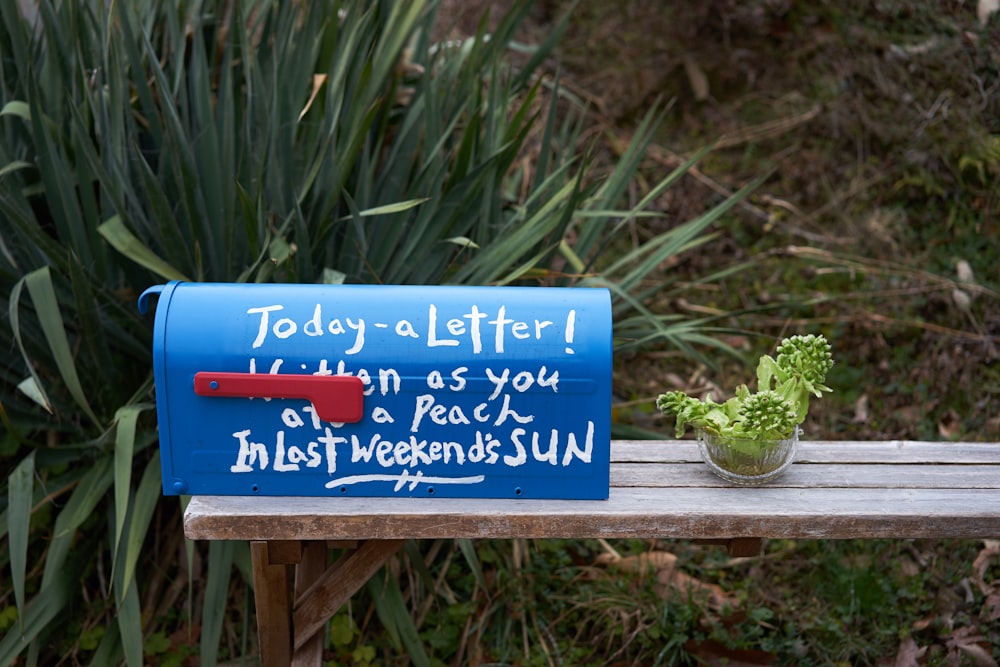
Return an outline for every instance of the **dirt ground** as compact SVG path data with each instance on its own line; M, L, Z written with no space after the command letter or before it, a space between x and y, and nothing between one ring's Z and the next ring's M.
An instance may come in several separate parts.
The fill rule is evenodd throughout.
M782 334L821 331L832 341L839 364L831 378L838 396L814 408L810 436L840 438L1000 439L1000 376L996 364L1000 339L1000 224L1000 16L982 23L971 3L800 3L793 0L729 1L668 5L650 0L610 3L582 0L575 7L556 62L563 86L588 104L595 135L607 137L606 159L611 160L639 118L654 104L669 105L663 128L648 158L649 182L676 166L687 152L712 142L716 150L657 203L671 224L691 219L759 174L770 176L741 207L738 215L720 224L720 237L663 270L690 281L725 266L749 261L753 268L658 306L670 311L741 313L719 323L733 330L726 338L750 363ZM617 358L616 391L625 409L617 411L623 422L662 433L666 425L650 409L651 398L664 389L708 390L744 382L748 366L724 357L714 369L690 363L665 349ZM445 0L441 25L451 25L450 37L473 32L481 16L479 3ZM544 36L569 3L550 0L534 4L523 33L526 43ZM631 230L636 243L658 231L646 223ZM506 3L488 3L496 16Z

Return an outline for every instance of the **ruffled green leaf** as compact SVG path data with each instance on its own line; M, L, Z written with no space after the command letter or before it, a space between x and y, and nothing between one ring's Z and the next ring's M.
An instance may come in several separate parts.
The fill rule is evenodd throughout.
M757 365L757 391L753 392L745 385L738 386L734 396L720 406L708 399L700 401L679 391L669 392L658 397L657 407L666 414L675 414L677 437L682 436L686 425L719 435L746 440L783 439L790 437L807 416L810 396L819 396L832 390L822 383L833 362L829 345L823 336L810 335L785 338L778 347L777 359L763 354Z

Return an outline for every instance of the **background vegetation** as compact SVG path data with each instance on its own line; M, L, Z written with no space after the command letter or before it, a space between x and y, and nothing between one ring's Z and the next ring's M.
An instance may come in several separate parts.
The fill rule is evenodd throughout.
M875 7L763 2L665 9L658 3L516 3L493 14L440 12L438 2L282 3L221 2L39 3L37 12L0 5L0 345L7 351L0 366L3 568L0 664L204 664L253 660L255 633L245 545L185 543L177 501L161 500L149 354L151 325L134 308L136 294L165 279L316 282L602 284L615 294L617 433L664 433L651 399L666 387L710 391L788 330L821 331L837 344L836 395L810 426L810 437L997 439L997 245L1000 23L962 5L880 3ZM715 549L678 542L441 542L408 545L403 556L330 623L328 659L335 664L735 664L992 664L1000 655L998 545L967 542L770 543L762 559L731 560Z

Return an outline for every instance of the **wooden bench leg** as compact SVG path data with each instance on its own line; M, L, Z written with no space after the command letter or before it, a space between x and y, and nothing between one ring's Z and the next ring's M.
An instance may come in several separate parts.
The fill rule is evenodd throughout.
M282 667L290 664L292 652L291 627L291 592L290 565L272 562L268 542L262 541L254 541L250 543L254 584L254 591L261 659L263 665Z
M761 554L763 542L762 538L748 537L738 537L736 538L712 539L698 539L694 541L700 544L725 546L730 556L735 557L755 557Z
M328 550L326 541L308 541L303 544L302 559L296 568L294 590L296 600L326 571ZM316 667L321 666L324 646L324 632L317 632L298 649L294 651L292 658L292 667ZM297 628L293 628L293 633L297 635Z
M760 555L762 550L762 538L731 538L726 545L729 554L733 557L755 557Z

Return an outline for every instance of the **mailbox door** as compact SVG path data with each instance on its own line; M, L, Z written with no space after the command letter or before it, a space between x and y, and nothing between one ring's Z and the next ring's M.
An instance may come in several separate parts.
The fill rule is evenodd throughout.
M607 497L610 437L611 329L610 299L607 290L564 288L170 284L151 289L142 300L157 292L154 357L164 488L166 494L490 497L603 499Z

